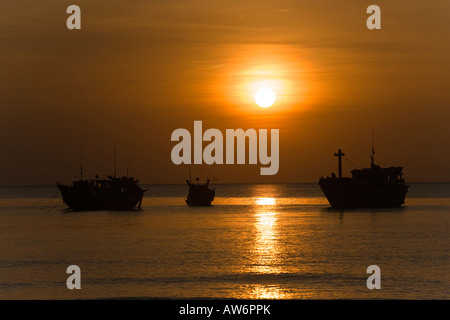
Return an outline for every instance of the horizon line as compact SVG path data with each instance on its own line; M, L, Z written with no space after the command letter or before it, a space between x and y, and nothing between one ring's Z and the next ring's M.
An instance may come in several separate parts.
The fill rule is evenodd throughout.
M318 182L261 182L232 182L218 183L214 182L210 184L221 185L247 185L251 184L260 185L270 185L291 184L318 184ZM56 182L55 184L26 184L8 185L4 185L0 184L0 187L45 187L56 186ZM414 184L423 183L450 183L450 181L409 181L405 183L408 184L412 183ZM184 183L138 183L141 185L185 185L185 181Z

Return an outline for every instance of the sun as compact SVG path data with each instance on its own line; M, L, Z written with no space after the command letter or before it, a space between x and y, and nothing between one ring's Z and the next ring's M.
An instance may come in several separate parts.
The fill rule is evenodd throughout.
M255 94L255 101L257 105L263 108L267 108L273 105L276 100L276 96L274 92L270 88L264 87L265 88L260 88Z

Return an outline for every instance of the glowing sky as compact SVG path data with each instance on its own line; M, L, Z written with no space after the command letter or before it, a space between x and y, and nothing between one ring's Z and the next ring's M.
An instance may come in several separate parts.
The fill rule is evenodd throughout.
M403 165L406 181L450 181L450 89L450 42L449 1L374 1L382 9L382 30L366 29L366 9L369 3L357 0L336 1L270 0L246 1L238 0L104 1L2 1L0 20L0 184L53 184L57 181L68 182L79 177L80 143L82 143L85 176L106 175L113 172L114 141L117 141L118 174L125 174L127 159L130 164L130 173L145 183L183 183L188 173L188 167L174 165L170 158L172 131L178 128L193 130L193 120L202 120L204 128L231 129L280 129L280 169L276 176L259 176L259 165L229 165L193 166L194 175L217 176L220 182L316 182L320 176L336 171L337 161L332 155L341 147L351 162L344 161L344 176L356 166L369 166L373 130L375 130L375 161L382 166ZM269 86L276 92L277 100L271 108L259 108L254 102L254 94L259 86ZM82 29L71 31L66 28L66 8L71 4L79 5L82 12Z

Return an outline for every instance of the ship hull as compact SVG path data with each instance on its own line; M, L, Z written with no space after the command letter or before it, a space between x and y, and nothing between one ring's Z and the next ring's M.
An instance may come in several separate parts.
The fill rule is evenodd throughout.
M206 189L202 190L195 190L197 191L191 190L189 193L185 201L187 205L192 206L211 206L211 204L214 199L215 193L215 191L210 189Z
M75 211L85 211L108 210L133 210L142 203L143 192L124 193L111 191L100 193L96 193L89 189L79 190L71 186L66 186L58 184L58 187L62 195L63 201L70 208Z
M321 179L319 182L320 187L333 208L341 209L354 208L381 208L398 207L405 203L405 198L407 193L408 187L407 185L401 185L382 187L375 187L363 182L359 182L349 178L329 178L325 179Z

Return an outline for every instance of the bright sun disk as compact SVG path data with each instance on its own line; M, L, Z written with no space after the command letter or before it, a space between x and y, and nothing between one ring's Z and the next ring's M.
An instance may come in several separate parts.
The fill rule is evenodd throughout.
M275 94L270 88L260 88L255 94L255 101L258 106L265 108L272 106L276 99L276 95Z

